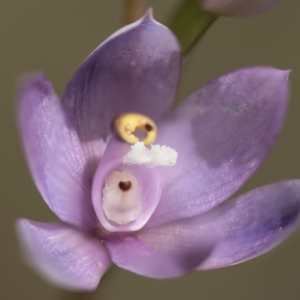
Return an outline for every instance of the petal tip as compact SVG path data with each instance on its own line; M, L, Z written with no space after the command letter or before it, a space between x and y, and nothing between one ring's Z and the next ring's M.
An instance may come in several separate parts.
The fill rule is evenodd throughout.
M52 84L51 84L44 72L38 71L35 72L27 73L22 74L16 78L16 87L18 95L19 95L23 92L29 91L33 89L37 89L41 91L45 91L46 93L53 90Z
M26 86L31 85L37 82L45 81L49 81L48 80L46 76L43 72L39 71L35 71L37 72L31 72L22 74L17 77L16 81L18 86Z
M285 80L288 81L290 75L292 71L291 69L287 70L282 70L282 71L284 75Z
M23 231L25 226L30 225L31 222L28 220L24 218L20 218L16 220L15 219L14 226L15 224L15 229L17 233L20 236L21 235Z
M287 100L288 100L290 88L289 78L291 73L291 70L278 70L278 69L276 70L278 75L277 74L278 87L282 87L281 88L284 92L286 99Z
M153 8L151 7L149 7L146 12L143 18L144 20L148 19L150 20L154 20L153 13Z
M20 218L16 220L15 221L15 229L17 236L21 242L21 244L26 244L27 242L27 237L28 229L36 227L35 226L35 222L24 218Z
M153 15L153 8L151 7L149 7L146 12L145 14L140 20L141 23L139 24L150 23L154 24L156 25L167 28L167 27L160 23L156 21Z
M291 69L285 70L275 68L271 67L269 67L265 69L270 71L269 72L273 74L274 77L280 80L283 79L284 81L288 81L290 74L292 70Z
M290 74L292 70L288 69L290 70L283 70L274 68L274 70L273 68L274 72L276 72L280 78L286 81L288 81Z

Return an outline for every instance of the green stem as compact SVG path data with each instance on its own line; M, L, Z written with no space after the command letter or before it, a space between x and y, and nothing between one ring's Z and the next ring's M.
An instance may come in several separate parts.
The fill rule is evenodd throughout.
M199 1L195 0L184 0L178 8L175 13L170 23L169 28L174 32L178 39L181 45L183 55L187 54L199 40L203 37L205 33L218 17L218 16L212 13L208 12L204 10L200 7Z

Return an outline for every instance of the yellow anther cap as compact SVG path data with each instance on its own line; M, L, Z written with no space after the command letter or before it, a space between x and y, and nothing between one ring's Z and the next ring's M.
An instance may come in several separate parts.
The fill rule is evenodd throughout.
M134 144L140 140L134 133L136 129L140 128L144 130L146 134L145 138L142 142L146 145L150 145L155 141L157 133L157 128L153 120L146 116L141 114L135 113L126 113L128 114L123 114L117 117L114 122L113 126L115 131L119 137L130 144Z

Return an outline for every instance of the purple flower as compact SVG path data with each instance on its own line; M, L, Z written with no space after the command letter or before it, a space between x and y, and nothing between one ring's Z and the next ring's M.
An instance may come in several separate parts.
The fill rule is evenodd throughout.
M251 17L259 14L267 10L281 1L279 0L198 0L204 9L213 13L220 15L231 17L242 18Z
M210 82L190 96L176 109L172 109L179 81L181 65L180 49L175 37L167 28L153 20L150 13L141 20L122 29L108 39L87 58L70 81L61 101L44 75L34 74L24 79L19 91L17 111L22 140L33 179L47 204L62 221L48 224L23 219L18 222L17 228L28 262L50 281L65 288L76 290L91 290L96 288L102 275L112 263L136 273L155 278L165 278L183 275L194 270L218 268L242 262L267 251L285 238L297 226L300 204L300 180L282 182L259 188L225 203L259 167L271 149L281 128L285 112L288 92L288 72L266 67L256 67L235 71ZM117 137L115 130L124 126L132 139L125 118L130 118L146 130L147 136L157 133L156 144L146 148L141 142L131 145Z

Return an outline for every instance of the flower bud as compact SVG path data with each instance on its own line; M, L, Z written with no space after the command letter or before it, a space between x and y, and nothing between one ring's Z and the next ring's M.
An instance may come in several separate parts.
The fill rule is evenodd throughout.
M225 16L239 18L245 18L254 16L259 14L267 10L281 1L279 0L198 0L203 8L207 11L220 15Z

